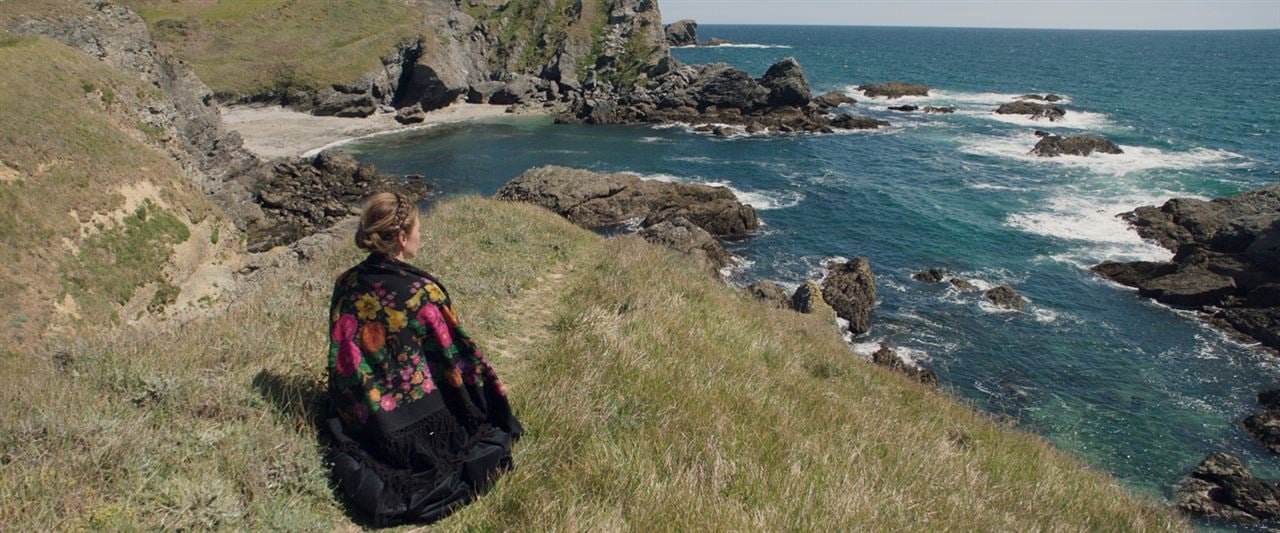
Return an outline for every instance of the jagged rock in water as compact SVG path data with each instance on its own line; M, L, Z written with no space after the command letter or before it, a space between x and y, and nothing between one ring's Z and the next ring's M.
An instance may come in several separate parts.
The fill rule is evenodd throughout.
M1143 206L1122 215L1142 237L1153 240L1176 253L1172 261L1167 263L1136 262L1128 263L1105 262L1094 267L1094 271L1123 284L1139 288L1139 293L1169 304L1192 307L1219 306L1210 322L1234 329L1274 349L1280 349L1280 193L1280 185L1270 185L1259 189L1208 201L1184 198L1171 199L1159 207Z
M1020 100L1032 100L1052 102L1057 102L1061 100L1060 96L1052 93L1044 96L1033 94L1023 95L1017 98Z
M686 257L699 269L719 279L720 270L731 263L731 256L724 248L710 233L683 217L676 217L641 229L638 233L645 241L667 247Z
M643 217L645 227L681 216L717 236L744 236L755 230L759 224L754 208L740 203L728 188L644 180L632 174L602 173L557 166L545 166L528 170L505 184L494 196L500 199L530 202L547 208L584 227L601 228Z
M766 104L774 107L787 106L799 107L808 104L812 98L812 92L801 66L793 57L785 57L771 66L760 80L760 84L769 90Z
M865 84L858 87L861 90L869 97L883 97L891 99L907 96L928 96L929 88L924 85L901 82L889 82L887 83L881 83Z
M955 107L944 107L926 106L921 108L921 112L928 114L951 114L955 113L956 109Z
M792 306L791 298L787 295L784 288L776 283L765 280L761 280L748 285L745 289L746 292L755 298L772 306L777 308L790 309Z
M920 107L913 105L901 105L899 106L889 106L888 109L893 111L906 112L913 112L917 111Z
M881 343L877 351L872 354L872 362L878 365L887 367L899 372L923 384L936 387L939 383L937 375L933 370L920 367L914 364L908 363L886 344Z
M1273 389L1258 393L1258 403L1263 407L1263 411L1250 416L1243 421L1243 425L1250 434L1274 453L1280 453L1280 389Z
M891 124L886 121L863 116L858 116L845 114L841 114L831 120L829 125L833 128L844 129L875 129L887 126Z
M980 290L979 287L968 281L961 278L953 277L947 281L960 292L976 292Z
M665 29L665 37L666 41L669 46L690 46L698 44L697 31L697 22L690 19L682 19L666 26Z
M1051 122L1060 121L1064 119L1066 112L1063 108L1059 107L1036 103L1023 100L1019 100L1013 102L1002 104L994 111L998 114L1010 114L1027 115L1034 119L1045 119Z
M988 290L983 294L987 299L999 307L1021 311L1024 309L1024 301L1012 288L1006 285L1001 285Z
M925 271L919 272L913 275L912 278L918 281L929 283L937 283L943 281L944 277L944 271L938 268L932 268Z
M708 39L707 39L705 43L702 43L703 46L711 46L711 47L724 45L733 44L731 41L723 39L713 37Z
M1030 153L1042 157L1054 157L1064 155L1088 156L1093 153L1122 154L1122 150L1112 142L1102 137L1094 135L1081 135L1062 137L1054 135L1042 136Z
M867 259L862 257L857 257L847 262L830 265L829 272L822 285L822 298L834 308L838 316L848 321L850 333L859 335L869 330L871 312L876 305L876 297L875 276Z
M1138 284L1139 294L1167 304L1188 307L1197 307L1219 304L1225 297L1234 293L1236 287L1233 279L1199 267L1181 268L1169 274L1144 281Z
M813 98L812 101L822 109L831 109L846 104L851 105L856 104L856 100L842 92L838 91L831 91Z
M1280 491L1275 482L1255 478L1239 459L1221 452L1216 452L1207 456L1190 475L1183 479L1176 488L1173 505L1176 509L1195 516L1201 516L1233 522L1247 523L1280 517Z

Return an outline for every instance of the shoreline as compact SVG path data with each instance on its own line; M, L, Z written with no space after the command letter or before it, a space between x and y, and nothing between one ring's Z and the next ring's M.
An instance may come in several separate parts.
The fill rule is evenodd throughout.
M265 159L281 157L311 156L325 149L366 137L432 127L441 124L456 123L508 115L508 106L459 103L425 113L423 121L415 124L401 124L395 120L395 113L378 113L362 118L354 118L313 115L279 106L241 105L222 107L220 111L224 126L242 136L244 148Z

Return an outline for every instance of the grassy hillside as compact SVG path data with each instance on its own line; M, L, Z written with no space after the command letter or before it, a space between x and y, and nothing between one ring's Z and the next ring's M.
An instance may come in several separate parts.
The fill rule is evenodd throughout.
M50 39L14 36L0 32L0 71L7 73L0 87L0 264L0 301L13 342L0 350L0 354L22 354L36 337L51 331L69 333L81 326L117 324L160 312L175 304L187 305L199 296L181 289L194 268L207 260L232 254L238 245L232 229L175 164L155 146L164 141L165 132L139 118L135 112L164 97L156 89Z
M1053 449L1038 437L998 425L937 392L856 359L821 318L768 308L700 274L665 251L633 238L605 240L532 206L472 198L449 201L426 215L420 264L439 275L454 293L461 318L488 349L529 432L516 449L517 467L488 495L440 524L445 530L531 529L745 530L791 528L806 530L1125 530L1184 529L1184 524ZM345 242L332 255L270 281L222 315L174 331L124 332L78 343L69 352L0 358L0 369L27 385L0 390L0 522L15 529L96 527L353 529L329 486L314 423L323 411L326 304L333 277L361 256Z
M145 19L160 49L190 62L199 77L219 95L243 96L290 88L319 88L330 84L352 82L365 73L381 66L380 58L393 52L398 44L419 34L421 18L420 11L390 0L321 0L301 2L290 0L265 0L210 2L175 2L168 0L124 0L124 4L138 12Z

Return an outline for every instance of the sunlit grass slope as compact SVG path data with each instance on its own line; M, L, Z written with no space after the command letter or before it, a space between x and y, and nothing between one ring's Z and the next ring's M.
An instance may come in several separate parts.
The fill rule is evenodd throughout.
M160 48L189 62L199 77L221 96L245 96L289 89L317 89L336 83L351 83L367 72L381 67L380 58L391 54L399 44L417 36L422 16L420 10L389 0L315 0L302 2L287 0L244 0L213 2L175 2L168 0L125 0L124 4L137 11L145 20Z
M176 254L196 260L239 245L233 229L168 156L156 147L167 133L133 113L165 98L159 90L64 45L46 38L22 37L0 32L0 175L0 320L11 341L0 352L15 358L28 353L37 339L54 330L69 334L80 328L123 323L157 311L184 298L179 287L190 272L170 267Z
M673 256L634 238L605 240L532 206L467 197L440 204L425 217L420 263L450 287L462 318L502 374L528 434L516 446L516 467L489 494L438 525L445 530L946 530L1180 530L1185 524L1031 435L993 422L938 392L856 359L823 319L766 307L700 274ZM63 355L36 352L3 359L0 369L21 385L1 388L0 522L16 529L98 527L187 528L191 527L337 529L354 528L328 484L314 422L323 410L326 304L333 276L362 257L345 241L331 256L271 280L223 315L171 331L142 334L122 331L105 340L85 340Z

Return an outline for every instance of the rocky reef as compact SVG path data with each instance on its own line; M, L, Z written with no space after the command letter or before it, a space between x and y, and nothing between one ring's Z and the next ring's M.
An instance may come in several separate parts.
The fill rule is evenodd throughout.
M1137 288L1140 294L1170 305L1199 310L1214 323L1230 327L1273 349L1280 349L1280 184L1208 201L1184 198L1171 199L1160 207L1144 206L1122 215L1142 237L1154 241L1176 253L1170 262L1105 262L1094 267L1094 271L1118 283Z
M787 57L776 62L759 78L752 78L747 72L723 63L692 65L674 64L670 70L653 79L653 85L622 89L610 86L597 86L580 98L574 97L567 109L556 117L558 122L600 124L637 123L682 123L707 127L703 130L720 134L774 132L814 132L829 133L839 129L871 129L887 126L889 122L839 113L828 113L833 107L852 102L829 93L816 103L802 68L794 58Z
M1032 149L1031 154L1043 157L1055 157L1065 155L1087 156L1093 153L1114 154L1123 154L1122 150L1109 140L1097 135L1076 135L1063 137L1055 135L1043 135Z
M1176 487L1173 507L1185 513L1231 522L1252 523L1262 520L1280 518L1280 486L1274 481L1258 479L1235 457L1218 452L1209 455Z

